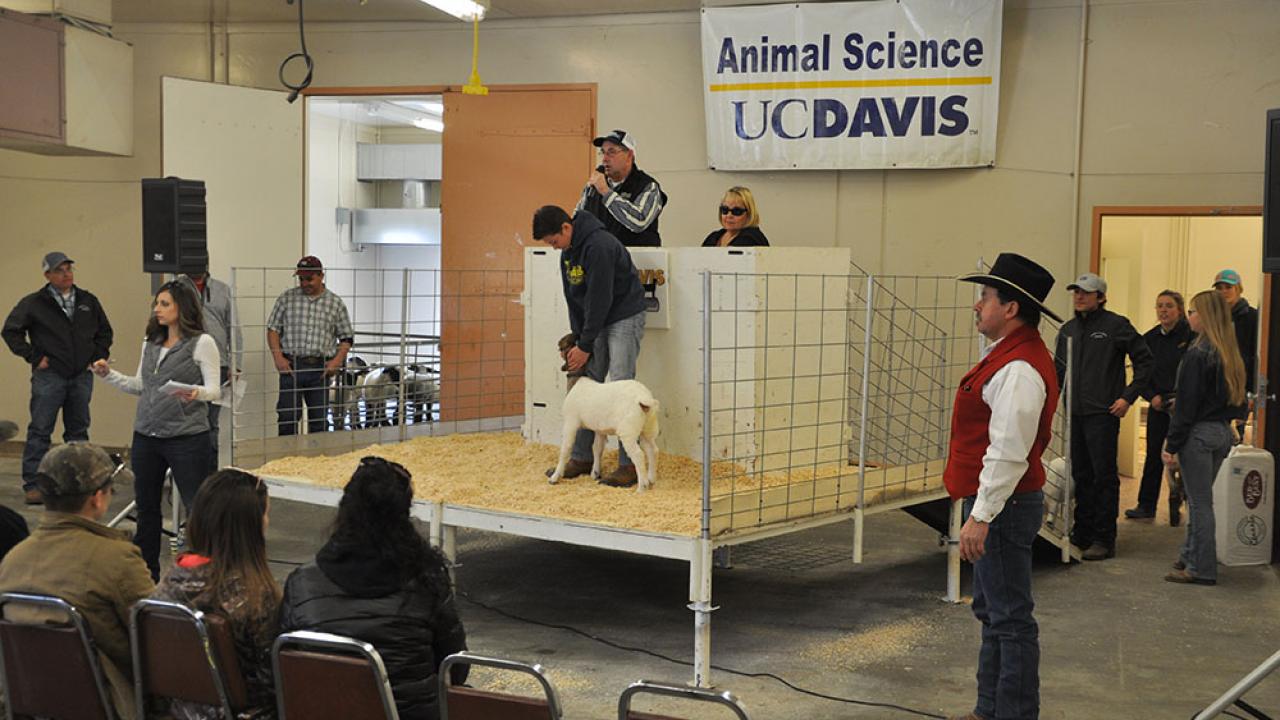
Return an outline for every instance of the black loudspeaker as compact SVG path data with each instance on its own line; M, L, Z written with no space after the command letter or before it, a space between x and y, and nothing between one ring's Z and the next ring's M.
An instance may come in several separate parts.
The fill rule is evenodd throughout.
M1280 273L1280 108L1267 111L1267 126L1264 165L1263 222L1263 272Z
M150 273L172 273L203 272L208 264L205 186L203 181L168 178L142 178L143 248L143 271Z

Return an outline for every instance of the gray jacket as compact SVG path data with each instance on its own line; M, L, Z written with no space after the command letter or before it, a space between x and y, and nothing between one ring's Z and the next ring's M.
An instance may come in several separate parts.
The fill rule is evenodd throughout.
M243 368L243 355L244 345L241 329L235 321L234 306L231 291L228 285L206 274L205 288L203 292L197 290L194 281L185 275L179 276L180 280L186 282L202 301L204 316L205 332L213 337L218 347L221 367L230 368L230 359L229 355L232 345L232 333L234 333L236 353L236 368Z

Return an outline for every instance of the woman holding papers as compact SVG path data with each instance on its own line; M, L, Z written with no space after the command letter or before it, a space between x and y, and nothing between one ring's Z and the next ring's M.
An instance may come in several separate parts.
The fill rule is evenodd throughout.
M161 496L166 470L172 473L176 487L188 509L208 470L210 446L207 404L220 398L218 349L213 338L205 333L199 302L188 286L171 281L160 288L155 297L152 316L147 326L137 375L128 376L110 368L104 360L91 365L92 372L123 391L139 396L131 452L132 469L136 479L137 526L134 538L154 579L158 577L161 527Z

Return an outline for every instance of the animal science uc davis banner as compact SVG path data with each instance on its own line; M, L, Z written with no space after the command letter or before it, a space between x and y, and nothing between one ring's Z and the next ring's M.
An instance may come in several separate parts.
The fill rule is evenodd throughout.
M701 25L708 163L715 170L936 168L992 165L995 153L1001 45L1002 0L879 0L871 2L813 3L744 7L704 8Z

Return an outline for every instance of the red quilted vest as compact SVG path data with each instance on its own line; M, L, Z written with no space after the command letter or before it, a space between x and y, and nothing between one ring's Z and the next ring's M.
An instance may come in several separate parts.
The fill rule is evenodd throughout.
M943 475L945 486L953 499L975 495L979 488L979 476L983 466L982 461L989 445L988 427L992 409L982 399L982 389L999 370L1011 361L1022 360L1030 364L1043 380L1047 391L1046 401L1041 413L1038 430L1028 458L1029 466L1014 492L1029 492L1042 488L1046 479L1041 457L1051 438L1052 422L1059 398L1059 389L1053 360L1037 329L1021 326L1008 335L984 358L964 376L957 391L952 420L952 433L947 463Z

